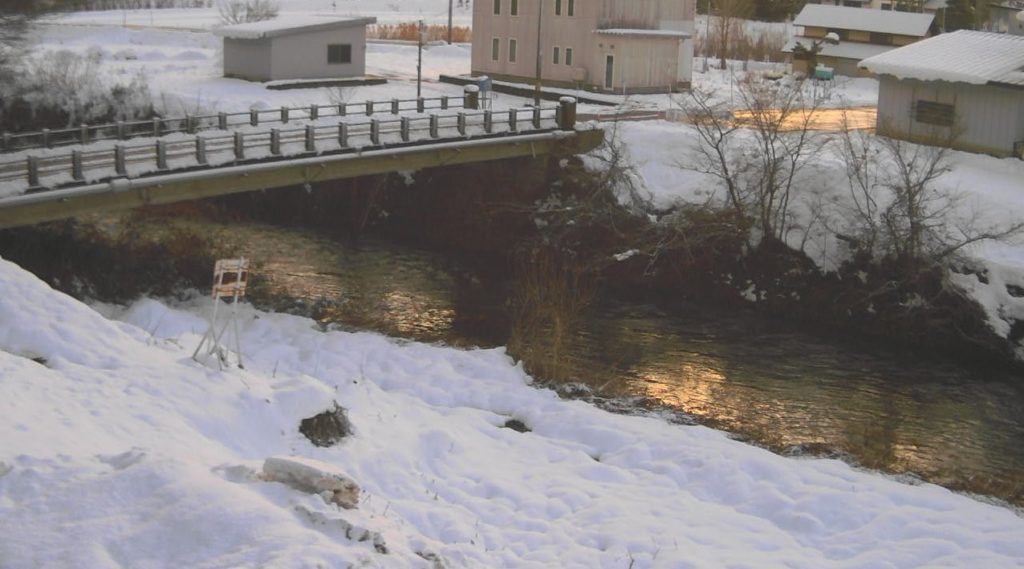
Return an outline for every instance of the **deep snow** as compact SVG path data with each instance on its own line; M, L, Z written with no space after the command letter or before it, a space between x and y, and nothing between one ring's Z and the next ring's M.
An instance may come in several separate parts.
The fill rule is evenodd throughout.
M531 379L500 350L462 350L395 341L373 333L321 332L310 319L242 310L244 370L201 366L189 358L204 329L208 297L172 307L144 299L125 309L100 306L113 320L62 294L7 261L0 261L0 506L0 558L5 568L54 567L431 567L423 557L437 556L448 567L658 567L843 568L982 567L993 569L1024 566L1024 520L1004 508L980 503L933 485L910 486L833 460L784 458L700 426L675 426L653 418L614 415L530 385ZM347 510L255 475L265 457L291 454L333 464L355 479L364 489L358 510ZM332 449L315 448L296 431L300 420L330 407L333 400L348 408L356 433ZM379 553L372 542L345 538L377 532L389 553ZM527 434L500 427L514 417L533 429Z
M372 333L320 332L310 319L242 310L244 370L200 366L189 358L205 327L206 297L171 306L145 298L128 307L86 306L55 291L12 264L0 259L0 565L6 569L38 567L359 567L801 568L1024 567L1024 521L1008 509L980 503L932 485L911 486L831 460L782 458L704 427L671 425L657 419L614 415L531 386L531 379L500 350L462 350L397 341ZM166 107L233 110L327 102L328 90L268 91L261 85L219 78L217 41L207 31L212 13L142 11L74 14L39 31L44 49L98 50L112 75L143 73ZM683 124L622 124L620 132L657 202L708 197L711 187L703 180L674 167L693 137ZM291 454L329 463L351 475L365 490L358 510L339 510L321 498L261 480L257 473L265 458ZM1021 212L1018 163L960 154L950 182L968 184L994 209ZM402 78L391 85L333 94L358 100L409 96L414 48L374 44L370 50L370 71ZM338 11L406 22L420 14L438 24L446 17L442 0L337 0ZM300 420L329 408L335 400L349 409L356 434L333 449L315 448L296 431ZM1002 269L992 282L1019 282L1024 266L1019 247L997 246L981 251ZM468 49L457 46L428 51L427 68L448 73L468 71ZM868 79L838 86L847 99L870 99L877 85ZM695 79L726 93L731 75L714 70ZM331 11L330 0L293 0L284 9ZM533 429L527 434L500 427L512 417ZM378 533L389 553L354 537ZM458 94L456 87L429 83L427 93ZM641 105L670 105L669 97L638 98ZM123 22L178 31L115 27Z

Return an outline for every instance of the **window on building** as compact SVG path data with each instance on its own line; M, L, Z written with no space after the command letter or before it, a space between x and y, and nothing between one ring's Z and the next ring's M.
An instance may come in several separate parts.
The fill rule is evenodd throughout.
M919 100L915 102L914 116L916 121L921 123L947 127L953 126L955 117L955 107L951 104L946 104L928 101Z
M573 64L573 48L565 48L565 65L570 66Z
M352 62L352 48L351 44L329 44L327 47L327 60L328 64L348 64Z
M562 13L562 0L555 0L554 8L555 10L555 15L561 15Z
M492 61L499 61L500 53L500 38L493 38L492 41L491 57Z
M516 63L517 59L517 39L509 39L508 46L508 50L509 52L508 57L510 63Z
M560 47L555 46L553 49L553 63L556 65L560 63Z
M501 11L501 0L493 0L493 14L496 15L500 15Z
M571 17L574 16L575 8L575 0L567 0L567 15Z
M518 0L510 0L510 15L514 16L518 16L519 11L518 8Z
M870 42L876 44L887 45L891 45L893 38L892 34L885 33L871 32L870 35Z

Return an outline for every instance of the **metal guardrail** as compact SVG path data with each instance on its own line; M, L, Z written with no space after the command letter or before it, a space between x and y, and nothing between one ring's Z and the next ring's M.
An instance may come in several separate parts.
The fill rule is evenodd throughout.
M20 133L0 133L0 152L11 152L71 145L83 145L105 140L126 140L142 137L158 137L176 133L195 134L200 131L223 130L277 123L284 124L297 120L317 120L323 118L359 115L371 116L382 113L398 114L413 111L421 114L433 110L446 110L466 107L466 96L451 97L444 96L431 98L403 99L322 105L313 104L305 107L286 107L204 115L188 115L177 117L157 117L147 120L126 121L97 125L82 125L78 127L62 129L43 129L39 131Z
M427 144L493 135L512 135L554 130L574 130L576 121L575 101L567 98L557 106L514 108L499 112L487 110L463 111L453 114L425 114L421 116L401 116L396 112L373 118L374 103L365 103L364 108L371 113L369 120L360 122L339 121L335 124L308 124L291 128L273 128L264 131L248 132L237 130L230 134L194 134L190 137L159 138L140 144L115 144L113 148L73 149L68 154L20 157L5 162L0 154L0 183L22 182L24 191L37 192L53 188L78 185L105 179L137 177L187 169L307 156L322 153L352 152L363 149ZM401 111L400 102L392 101L391 109ZM283 125L289 117L283 114L280 118ZM417 108L428 108L420 103Z

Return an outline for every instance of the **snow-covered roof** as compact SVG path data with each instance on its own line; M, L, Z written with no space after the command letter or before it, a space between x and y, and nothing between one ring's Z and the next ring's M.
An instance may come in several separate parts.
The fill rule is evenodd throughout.
M340 18L332 15L307 15L285 16L270 20L225 26L212 30L215 35L233 39L261 39L304 32L338 28L363 26L375 23L377 19L372 17L362 18Z
M905 35L922 37L926 35L934 18L933 14L886 11L853 7L806 4L792 24L797 26L810 27L818 27Z
M876 74L892 75L900 78L933 81L963 82L973 84L995 83L1024 86L1024 37L997 33L961 30L939 35L861 61L860 66Z
M835 57L855 60L859 61L895 49L893 46L855 42L840 42L837 46L825 43L821 47L820 56ZM809 49L817 39L800 36L796 36L788 41L783 48L783 52L788 53L792 52L795 44L799 42Z
M615 28L611 29L603 29L595 30L595 33L602 35L624 36L633 37L666 38L684 39L692 37L690 33L677 30L651 29L636 29Z

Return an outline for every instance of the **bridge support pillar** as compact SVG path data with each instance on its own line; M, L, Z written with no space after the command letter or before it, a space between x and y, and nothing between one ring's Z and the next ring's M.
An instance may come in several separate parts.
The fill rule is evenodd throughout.
M575 128L577 113L577 100L573 97L562 97L559 102L558 115L558 127L562 130L574 130Z
M464 88L464 108L475 110L479 110L480 104L479 87L475 85L466 85Z

